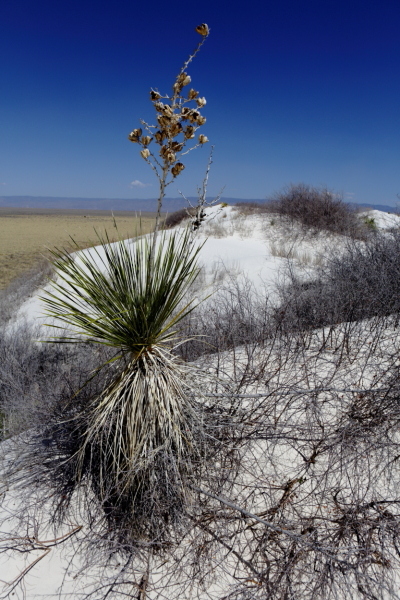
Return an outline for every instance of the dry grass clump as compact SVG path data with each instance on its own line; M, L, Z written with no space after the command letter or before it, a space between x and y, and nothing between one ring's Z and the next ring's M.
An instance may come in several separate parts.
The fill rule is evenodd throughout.
M322 264L323 258L321 255L313 256L311 252L301 249L301 245L283 239L281 240L270 240L270 254L275 257L285 258L289 260L295 260L300 264L306 266L317 266Z
M323 230L354 237L365 237L365 232L354 210L344 203L342 199L325 188L317 188L301 183L290 186L281 192L277 193L273 199L266 205L269 211L291 219L301 223L304 227L316 230Z

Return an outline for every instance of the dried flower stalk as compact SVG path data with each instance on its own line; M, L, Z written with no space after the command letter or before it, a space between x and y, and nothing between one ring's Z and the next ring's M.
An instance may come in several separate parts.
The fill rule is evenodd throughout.
M207 136L200 134L196 143L189 147L187 143L195 138L196 131L206 123L206 119L198 110L206 105L206 97L199 97L199 92L191 88L187 93L185 89L191 82L191 78L186 71L187 67L194 58L207 38L210 32L208 25L204 23L196 27L196 31L202 38L196 48L183 65L174 81L171 94L162 95L157 89L150 90L150 99L156 111L156 126L141 120L142 127L146 130L147 135L142 135L142 128L136 128L129 134L128 139L142 147L140 153L143 159L151 166L157 177L159 184L159 191L156 220L153 241L153 255L160 223L160 219L163 200L165 196L166 189L185 168L185 164L180 159L190 151L208 142ZM158 151L154 149L154 143L159 146Z

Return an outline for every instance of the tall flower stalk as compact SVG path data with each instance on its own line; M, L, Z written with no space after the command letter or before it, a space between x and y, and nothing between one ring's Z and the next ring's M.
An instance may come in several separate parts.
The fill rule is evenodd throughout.
M152 125L141 119L141 124L147 133L143 135L143 128L136 128L129 134L128 138L131 142L139 144L142 149L139 154L148 163L155 173L159 183L159 192L153 242L152 257L154 254L160 222L162 206L167 187L174 181L185 168L182 158L196 148L208 142L208 138L202 133L197 135L197 140L193 142L199 129L206 123L206 118L199 112L206 104L206 98L200 96L199 92L189 86L191 79L187 72L187 68L197 54L207 38L210 31L208 25L203 23L196 28L197 33L201 36L201 40L185 62L179 72L172 87L172 93L163 95L156 89L150 90L150 98L156 112L157 125ZM155 144L159 146L158 151L152 150Z

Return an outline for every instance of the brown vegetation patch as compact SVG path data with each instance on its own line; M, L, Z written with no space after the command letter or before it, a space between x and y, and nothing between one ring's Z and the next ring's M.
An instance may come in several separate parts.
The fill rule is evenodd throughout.
M28 271L49 254L47 250L58 246L72 248L70 237L74 239L81 248L89 247L98 243L95 230L102 234L106 229L111 239L119 237L114 225L112 214L101 211L59 211L39 213L33 209L27 209L22 212L11 209L3 209L0 213L0 289L4 289L12 280ZM120 237L124 238L133 237L136 233L140 224L138 215L134 213L118 213L114 215ZM155 216L149 213L140 218L142 231L146 233L152 230Z

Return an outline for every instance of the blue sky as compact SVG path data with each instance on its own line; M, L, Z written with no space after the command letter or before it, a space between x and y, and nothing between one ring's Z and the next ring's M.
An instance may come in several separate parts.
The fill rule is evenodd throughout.
M1 99L0 195L142 198L156 197L157 184L153 174L138 153L138 146L127 141L127 134L143 119L152 120L154 111L147 95L151 87L168 92L181 65L199 39L194 27L203 21L209 24L212 33L189 70L193 85L208 102L202 112L208 119L202 131L216 147L208 191L214 195L225 185L225 197L266 198L290 183L302 182L342 192L347 200L395 205L400 188L400 4L398 0L373 2L317 0L292 1L282 0L234 3L223 0L183 3L93 0L14 0L3 5L0 27L1 67ZM202 179L209 152L207 145L188 156L186 169L167 193L176 197L178 187L187 195L194 195Z

